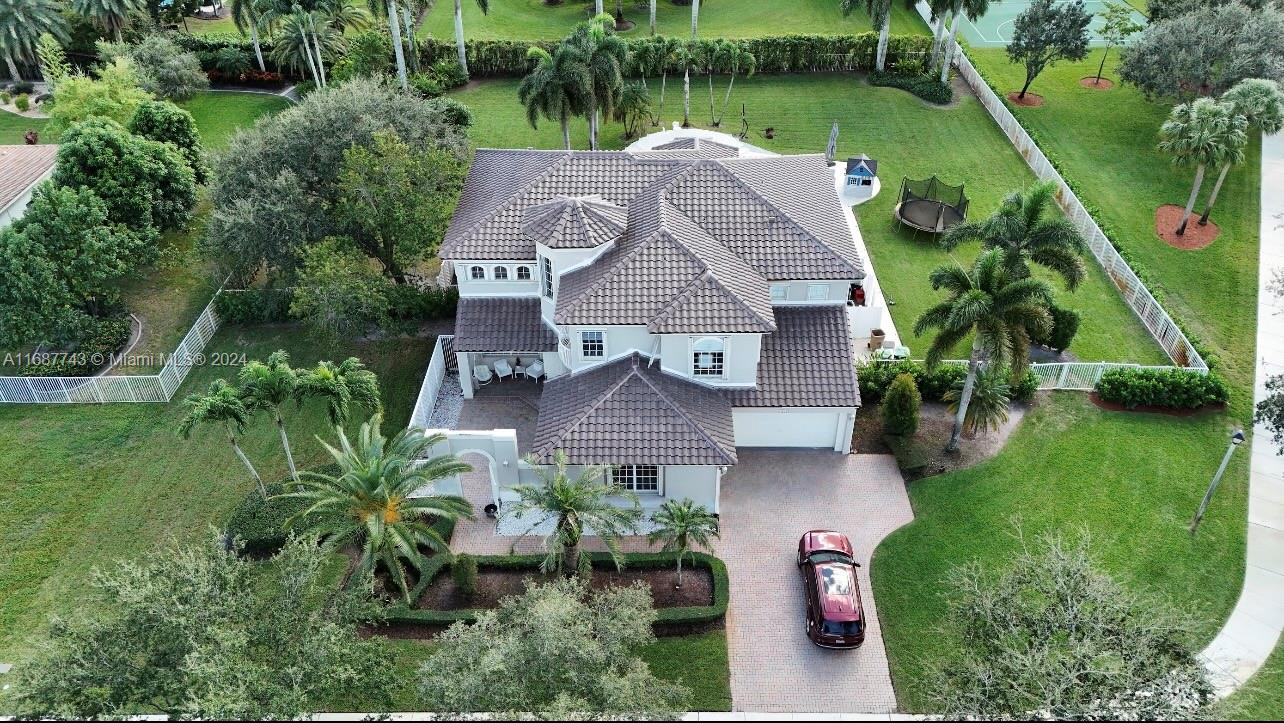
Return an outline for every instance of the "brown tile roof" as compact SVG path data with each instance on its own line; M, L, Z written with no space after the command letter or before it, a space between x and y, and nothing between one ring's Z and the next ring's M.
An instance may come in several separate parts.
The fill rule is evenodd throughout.
M736 147L697 137L682 137L664 144L658 145L649 151L636 152L636 155L647 157L698 158L710 159L739 157L739 151Z
M4 210L22 195L43 176L54 167L58 146L50 144L32 146L24 145L0 145L0 211Z
M587 196L561 196L542 204L526 208L522 220L522 230L528 237L550 248L568 249L579 248L593 248L617 239L623 234L627 223L627 210L604 200L601 196L595 194Z
M456 318L454 351L465 352L536 352L557 350L557 337L554 331L542 321L539 298L522 298L506 297L484 298L466 297L459 300Z
M840 305L823 306L775 306L776 332L763 337L758 368L757 388L724 391L733 407L844 407L861 405L845 307Z
M563 450L572 464L641 464L728 465L736 462L730 405L724 396L710 388L673 377L649 365L647 360L634 353L617 361L547 382L542 394L533 454L540 463L551 462L556 451Z

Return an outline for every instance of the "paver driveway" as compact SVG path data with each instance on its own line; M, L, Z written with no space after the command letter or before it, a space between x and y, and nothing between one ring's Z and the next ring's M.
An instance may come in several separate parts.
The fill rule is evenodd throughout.
M724 476L721 493L721 538L717 546L730 574L731 604L727 620L733 710L753 712L882 713L893 712L896 704L868 574L870 557L879 540L913 518L904 483L891 455L847 455L815 451L739 450L738 463ZM830 651L813 646L804 634L804 599L795 561L797 539L809 529L832 528L848 535L863 566L858 577L868 624L866 643L856 651Z

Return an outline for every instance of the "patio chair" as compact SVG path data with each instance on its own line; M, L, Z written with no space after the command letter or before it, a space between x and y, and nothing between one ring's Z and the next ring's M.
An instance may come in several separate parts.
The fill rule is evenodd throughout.
M515 376L513 368L506 359L499 359L494 363L496 376L501 380L505 378L514 378Z
M494 380L494 375L488 366L484 364L478 364L473 367L473 375L479 386L487 384Z
M542 361L536 360L526 366L524 372L526 377L537 382L544 376L544 368Z

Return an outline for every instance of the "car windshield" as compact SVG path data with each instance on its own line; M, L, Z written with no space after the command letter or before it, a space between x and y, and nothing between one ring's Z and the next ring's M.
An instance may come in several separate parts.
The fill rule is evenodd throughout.
M811 554L809 558L811 562L816 564L834 562L851 564L853 560L846 555L835 551L819 551Z
M860 634L862 630L862 624L860 620L854 621L824 621L822 624L822 633L830 635L838 635L847 636Z

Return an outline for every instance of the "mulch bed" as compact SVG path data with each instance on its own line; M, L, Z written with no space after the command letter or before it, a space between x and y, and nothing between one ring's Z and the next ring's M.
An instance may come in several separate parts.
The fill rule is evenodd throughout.
M675 568L603 569L594 569L590 587L596 591L610 587L630 586L639 581L650 587L655 608L708 606L713 604L713 579L708 569L684 567L682 589L675 589L677 577ZM470 598L461 595L448 571L441 573L428 585L415 604L416 609L445 610L468 609L495 609L503 598L522 594L528 581L539 581L549 579L533 570L488 569L484 566L479 569L475 594Z
M1225 404L1210 404L1194 409L1177 409L1166 407L1143 405L1135 407L1131 409L1121 404L1101 399L1097 392L1090 392L1089 397L1090 401L1099 408L1108 411L1162 414L1177 417L1190 417L1225 410Z
M1202 249L1212 244L1220 232L1220 228L1211 221L1204 225L1199 225L1197 214L1193 213L1184 233L1180 236L1175 233L1184 212L1184 207L1171 204L1158 206L1155 213L1155 228L1157 235L1169 245L1182 250L1195 250Z
M1108 90L1114 87L1114 83L1112 80L1102 77L1099 82L1096 76L1088 76L1079 81L1081 86L1085 88L1100 90Z
M1014 104L1027 107L1038 107L1044 105L1044 98L1040 95L1028 92L1026 93L1024 98L1020 97L1019 92L1015 91L1007 94L1007 99Z

